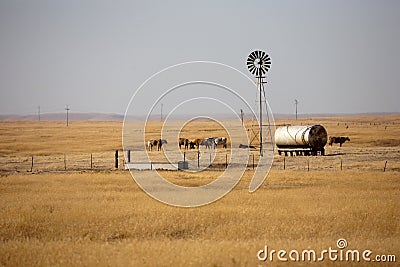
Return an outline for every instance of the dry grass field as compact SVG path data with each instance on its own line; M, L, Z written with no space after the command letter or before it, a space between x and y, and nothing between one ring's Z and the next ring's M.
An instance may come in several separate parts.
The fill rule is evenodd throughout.
M286 157L286 167L283 171L283 156L276 155L272 169L264 184L254 194L247 191L253 171L250 166L234 190L216 203L196 208L177 208L163 204L151 198L138 188L128 171L113 169L114 151L121 148L121 122L74 122L67 128L63 122L0 122L0 265L7 266L291 266L309 266L310 262L281 262L277 260L262 262L257 259L257 252L267 245L271 250L313 249L317 251L335 247L339 237L347 240L349 249L372 250L374 255L396 255L396 262L334 262L327 259L313 264L320 266L398 266L400 253L400 116L386 117L357 117L306 119L297 121L277 121L277 123L320 124L325 126L329 135L349 136L352 140L341 147L327 147L327 157ZM191 174L179 171L159 171L174 183L190 186L207 183L218 176L223 170L210 169L203 172ZM24 160L30 157L56 158L65 154L71 162L67 171L56 164L48 168L45 161L28 173L29 165ZM99 168L73 168L74 157L91 154L103 157ZM207 129L211 136L221 136L223 129ZM154 122L149 128L156 134L159 123ZM184 134L190 135L195 127L188 125ZM162 158L162 153L154 151L151 156L156 159ZM387 160L386 173L382 169Z

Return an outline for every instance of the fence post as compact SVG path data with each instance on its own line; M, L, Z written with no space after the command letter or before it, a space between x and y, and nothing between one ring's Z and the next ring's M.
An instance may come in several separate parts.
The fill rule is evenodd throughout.
M283 170L285 170L286 164L286 157L284 157L283 162ZM285 153L286 153L286 152L285 151Z
M66 172L66 155L64 152L64 169Z
M128 162L129 164L131 162L130 158L131 152L132 151L128 150L128 156L127 154Z
M340 159L340 166L341 172L343 170L342 159Z
M116 150L115 153L115 168L118 169L118 150Z
M34 159L32 155L31 160L31 167L30 172L32 172L33 171Z
M383 171L384 173L386 171L387 161L385 161L385 163Z
M198 149L198 162L197 165L199 169L200 163L199 165L200 152Z
M254 154L252 154L253 162L252 166L253 168L254 171L255 163L254 158Z
M310 169L309 158L307 158L307 162L308 172Z
M226 169L228 164L227 161L227 153L226 156L226 162L225 167Z
M90 155L90 168L93 169L93 161L92 152Z
M186 159L186 152L184 150L184 160L183 160L185 163Z

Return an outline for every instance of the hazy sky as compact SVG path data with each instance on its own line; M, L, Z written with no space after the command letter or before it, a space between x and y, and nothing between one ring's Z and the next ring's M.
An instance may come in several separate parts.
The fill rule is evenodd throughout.
M245 63L248 54L255 49L261 49L270 54L272 65L268 75L267 94L273 113L294 113L294 98L299 100L299 113L400 112L400 1L179 1L30 1L0 0L0 113L28 114L37 112L37 105L41 106L42 112L63 112L66 104L70 105L72 112L124 113L130 98L143 81L156 72L171 65L192 60L204 60L220 62L236 68L250 76ZM166 110L169 103L164 103Z

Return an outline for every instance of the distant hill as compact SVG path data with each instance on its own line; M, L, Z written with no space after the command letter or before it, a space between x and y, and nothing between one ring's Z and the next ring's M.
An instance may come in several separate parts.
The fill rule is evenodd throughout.
M120 114L92 113L69 113L69 121L124 121L124 115ZM339 117L362 116L387 116L400 115L400 112L373 112L369 113L321 113L303 114L299 114L298 118L307 118L330 117ZM8 114L0 114L0 121L35 121L39 119L37 114L24 115ZM41 115L41 121L61 121L66 120L66 113L46 113ZM222 120L239 118L231 114L213 114L211 117ZM181 120L188 120L197 116L194 114L183 114L181 115L174 115L174 119ZM294 114L280 114L278 113L273 115L275 119L294 119ZM140 115L136 116L128 116L132 120L143 120L147 117L144 115ZM161 116L157 115L151 115L148 120L159 120ZM246 115L245 119L249 119Z
M121 121L124 119L124 115L118 114L114 114L92 113L69 113L69 121ZM0 115L0 120L7 121L11 121L15 120L20 121L34 121L38 120L38 114L32 115L19 115L11 114L9 115ZM42 121L59 121L66 120L66 113L45 113L40 116Z

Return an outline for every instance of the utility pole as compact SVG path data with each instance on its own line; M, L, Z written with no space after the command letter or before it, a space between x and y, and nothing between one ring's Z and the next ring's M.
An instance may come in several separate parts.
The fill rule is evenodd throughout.
M241 120L243 126L244 124L244 113L242 109L240 110L241 114Z
M67 128L69 124L69 116L68 118L70 108L69 107L67 104L65 109L66 111L66 118Z
M297 121L298 118L298 112L297 107L299 102L296 98L294 101L295 103L295 108L296 106L295 111L295 117Z
M162 123L163 120L163 105L161 102L161 108L160 119Z
M41 119L40 114L40 104L38 107L38 121L42 120Z

